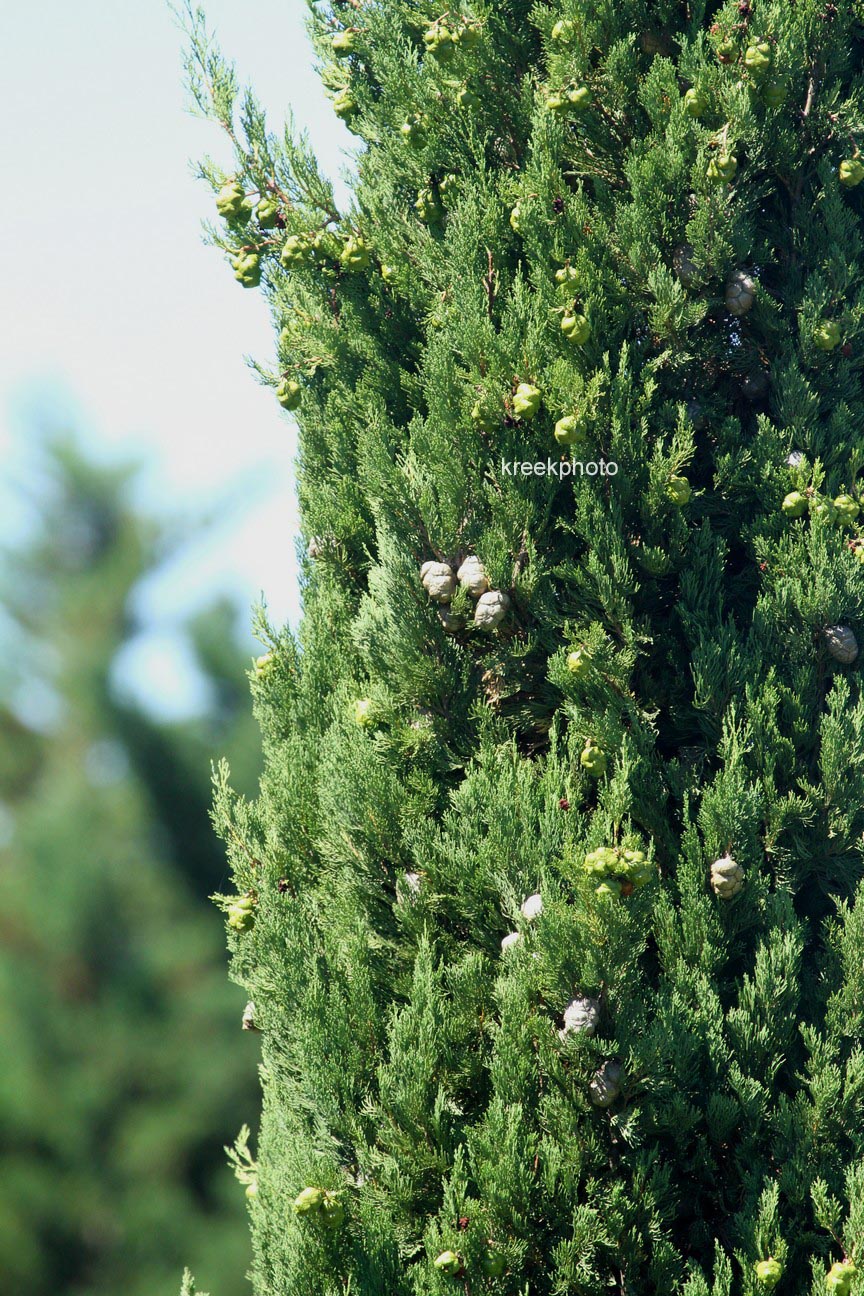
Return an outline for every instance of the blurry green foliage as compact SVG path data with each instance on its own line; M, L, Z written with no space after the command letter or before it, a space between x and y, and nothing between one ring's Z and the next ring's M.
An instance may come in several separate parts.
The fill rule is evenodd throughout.
M139 515L128 499L133 472L94 467L68 440L51 445L32 495L41 519L24 543L3 555L0 672L0 1072L0 1271L3 1289L33 1296L153 1296L176 1291L186 1261L223 1296L240 1296L249 1262L245 1201L220 1149L257 1108L255 1036L241 1034L242 996L227 983L221 922L206 898L224 878L224 864L209 823L210 758L222 750L242 782L254 783L257 745L231 607L214 605L188 626L187 640L206 684L204 713L181 723L159 723L111 685L118 654L138 631L131 594L179 542Z

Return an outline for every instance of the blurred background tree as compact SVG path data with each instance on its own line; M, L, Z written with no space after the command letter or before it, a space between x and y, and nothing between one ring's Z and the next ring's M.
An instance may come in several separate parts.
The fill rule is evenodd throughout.
M141 629L134 614L134 593L177 549L183 535L141 516L129 500L135 470L95 466L67 438L48 445L33 498L40 520L23 542L3 554L0 595L0 1049L0 1267L5 1289L50 1296L154 1296L175 1291L184 1261L224 1296L243 1292L249 1259L243 1195L220 1150L258 1109L255 1038L240 1032L243 1002L225 976L222 923L206 897L223 882L225 863L209 827L210 758L220 751L229 758L236 783L254 786L258 747L232 605L214 603L185 627L185 649L197 666L202 704L193 719L162 721L118 684L117 663Z

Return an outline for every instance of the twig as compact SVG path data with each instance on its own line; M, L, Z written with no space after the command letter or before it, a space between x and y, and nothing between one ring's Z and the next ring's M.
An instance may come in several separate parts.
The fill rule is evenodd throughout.
M807 96L804 107L802 111L802 118L807 119L811 110L815 93L816 82L814 73L811 70L808 86Z
M496 294L495 283L496 278L494 270L493 254L487 246L487 275L483 282L486 289L487 301L487 313L490 320L493 318L494 304Z

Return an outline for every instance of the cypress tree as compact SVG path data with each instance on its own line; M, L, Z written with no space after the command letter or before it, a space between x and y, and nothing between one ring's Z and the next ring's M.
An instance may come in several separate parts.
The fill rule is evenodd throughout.
M237 1148L237 1172L253 1185L254 1288L259 1295L620 1292L620 1296L856 1293L864 1266L864 868L864 718L857 639L864 629L864 539L859 508L862 433L863 8L817 0L589 0L458 4L444 13L415 0L312 5L310 27L325 86L358 144L348 204L340 208L305 139L291 127L278 139L192 13L191 82L201 108L226 128L234 150L228 170L205 164L220 216L212 231L241 285L265 291L279 342L261 378L299 422L305 616L296 636L259 620L266 646L253 685L267 766L256 801L235 798L222 771L215 808L234 871L226 907L234 974L253 998L262 1032L264 1109L257 1149Z

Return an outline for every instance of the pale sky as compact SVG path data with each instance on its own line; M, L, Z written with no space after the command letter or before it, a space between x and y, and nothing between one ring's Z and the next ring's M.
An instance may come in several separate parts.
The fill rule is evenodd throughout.
M170 624L188 602L227 584L248 606L263 592L276 622L298 615L294 546L297 525L292 476L294 425L245 365L246 355L271 363L275 349L266 305L260 294L237 286L220 253L202 242L201 221L213 216L212 194L192 177L189 162L207 153L231 167L219 129L190 115L181 74L183 38L164 0L137 0L122 7L104 0L43 0L38 4L0 5L0 83L4 128L0 144L0 174L4 175L0 247L0 531L15 524L14 478L26 453L33 412L69 416L89 447L110 458L127 450L149 461L142 496L148 507L200 511L217 499L241 497L243 506L222 529L149 590L146 603L155 631L135 668L165 700L166 710L181 709L187 681L170 648ZM236 64L241 83L251 83L277 131L290 104L298 124L307 128L326 171L336 179L350 163L351 137L334 115L318 84L304 30L305 0L206 0L205 10L225 52Z

